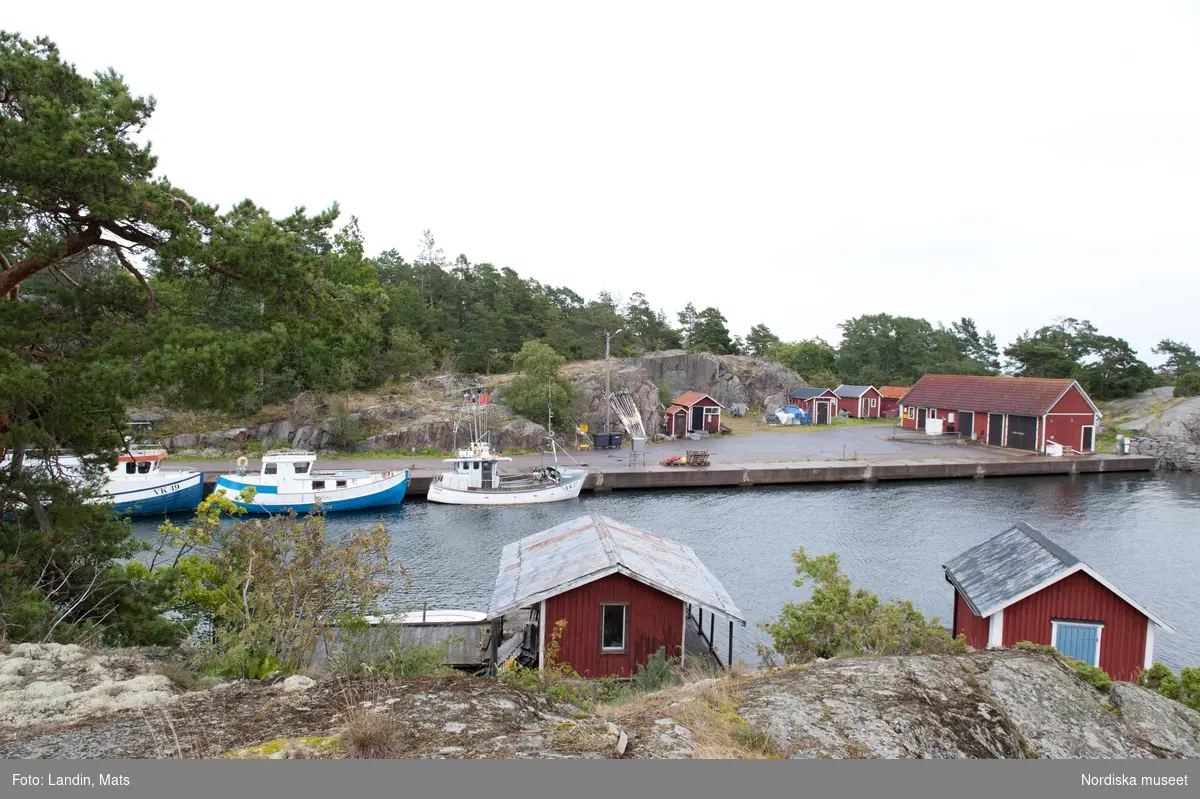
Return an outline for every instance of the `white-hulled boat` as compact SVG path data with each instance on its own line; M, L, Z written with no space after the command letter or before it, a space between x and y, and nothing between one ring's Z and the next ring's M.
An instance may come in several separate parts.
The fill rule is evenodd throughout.
M95 503L111 502L118 514L130 516L154 516L194 510L203 498L203 474L196 470L169 470L160 468L169 454L162 448L128 449L119 456L115 468L105 470L99 494L87 501ZM26 459L24 469L42 471L80 483L86 480L86 469L84 460L76 456L63 456L50 459ZM7 468L12 458L8 453L0 462L0 470Z
M248 512L261 513L311 512L319 505L322 511L339 511L360 510L401 504L407 491L408 470L377 472L356 469L323 471L315 470L316 455L312 452L294 451L270 451L263 456L259 473L248 474L246 458L240 458L236 472L219 477L214 490ZM254 500L247 502L240 497L244 488L255 488Z
M459 452L457 457L445 460L453 467L434 478L426 495L429 501L450 504L477 505L498 505L544 503L571 499L578 496L588 472L581 468L560 467L557 463L510 475L503 474L499 464L512 459L492 454L487 442L475 442L470 448Z

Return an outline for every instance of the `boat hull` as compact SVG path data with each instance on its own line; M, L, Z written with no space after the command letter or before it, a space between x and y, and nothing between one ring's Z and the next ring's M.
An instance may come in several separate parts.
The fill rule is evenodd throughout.
M203 475L199 472L187 472L176 475L169 472L162 472L162 477L166 479L160 484L121 490L110 491L101 501L111 501L117 514L128 516L158 516L181 512L193 511L203 499Z
M428 501L446 504L471 505L504 505L537 504L568 500L578 497L586 477L585 473L569 481L556 485L524 491L514 491L458 490L445 488L436 480L431 483L427 495Z
M407 491L408 472L405 471L368 484L316 492L294 493L277 493L275 486L258 486L229 475L220 477L213 492L220 493L236 505L250 513L263 514L286 513L292 511L299 513L310 513L318 507L324 512L354 511L401 504ZM239 495L245 486L256 489L254 500L248 503L241 500Z

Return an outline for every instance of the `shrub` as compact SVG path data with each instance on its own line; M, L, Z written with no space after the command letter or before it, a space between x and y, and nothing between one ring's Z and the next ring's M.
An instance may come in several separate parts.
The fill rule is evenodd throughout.
M577 395L571 382L559 376L558 371L565 362L564 358L547 345L536 341L526 342L513 360L514 365L521 373L511 381L502 389L502 401L517 414L539 423L545 423L548 403L552 405L555 417L561 419L570 419L574 417Z
M1192 667L1183 667L1178 677L1166 666L1160 662L1156 662L1150 669L1143 671L1138 680L1140 686L1156 692L1167 698L1178 701L1195 710L1200 711L1200 668Z
M673 402L675 395L668 382L661 378L656 381L659 402L665 408L669 407Z
M882 604L877 596L862 589L852 588L849 578L840 572L837 554L809 557L802 546L793 555L799 577L794 584L799 588L811 579L813 585L811 599L799 604L789 603L785 605L776 621L760 626L772 636L775 650L789 663L803 663L818 658L827 658L898 654L966 652L966 642L961 638L952 638L936 617L927 620L908 600Z
M654 692L660 690L665 686L679 683L679 678L672 670L671 665L666 656L665 647L661 647L650 656L645 666L639 664L634 678L634 683L637 690L644 693Z
M393 624L370 625L364 617L347 614L337 621L337 631L339 636L337 654L332 659L332 669L335 674L347 676L411 677L454 674L454 670L444 664L449 650L456 641L451 638L436 645L414 643L404 640L404 627Z
M1188 397L1200 395L1200 372L1189 372L1180 376L1176 379L1173 393L1175 397Z
M1044 652L1060 659L1070 667L1086 681L1099 691L1107 693L1110 689L1112 681L1108 674L1098 667L1090 665L1082 661L1066 656L1051 646L1022 641L1015 644L1014 648L1019 649Z

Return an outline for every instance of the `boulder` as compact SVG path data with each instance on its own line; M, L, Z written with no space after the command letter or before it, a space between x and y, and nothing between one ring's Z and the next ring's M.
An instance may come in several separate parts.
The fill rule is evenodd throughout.
M290 420L284 419L269 426L268 431L260 437L265 447L270 448L281 445L285 446L289 444L292 436L295 430Z
M1117 682L1110 689L1110 700L1120 713L1121 719L1126 727L1130 728L1151 746L1161 751L1167 756L1192 759L1200 757L1200 713L1180 703L1130 683Z
M229 442L236 443L244 443L250 436L249 430L244 427L227 430L223 435L224 439Z
M297 430L292 443L292 448L300 450L307 450L313 448L313 437L315 430L311 425L304 425Z
M163 444L168 449L183 449L195 447L200 441L199 436L192 434L180 434L167 439Z

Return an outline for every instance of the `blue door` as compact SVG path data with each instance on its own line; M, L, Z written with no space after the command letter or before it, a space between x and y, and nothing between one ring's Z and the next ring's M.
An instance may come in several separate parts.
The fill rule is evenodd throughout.
M1056 647L1062 654L1093 666L1098 666L1099 627L1095 625L1059 623L1057 626Z

